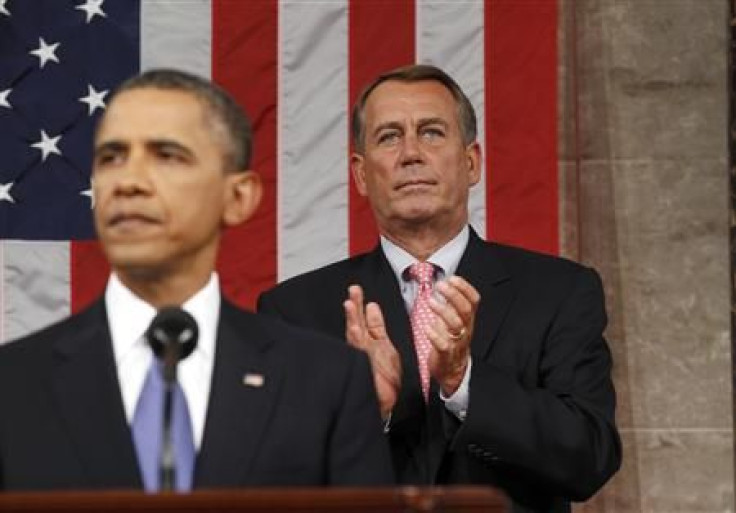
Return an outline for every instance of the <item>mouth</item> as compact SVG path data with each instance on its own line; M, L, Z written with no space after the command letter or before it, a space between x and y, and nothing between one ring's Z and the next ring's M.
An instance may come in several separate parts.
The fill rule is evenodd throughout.
M394 190L399 191L407 191L422 190L430 188L438 184L435 180L425 179L412 179L399 182L395 185Z
M107 223L108 228L125 231L138 229L160 224L156 218L140 213L128 212L126 213L117 213L110 217Z

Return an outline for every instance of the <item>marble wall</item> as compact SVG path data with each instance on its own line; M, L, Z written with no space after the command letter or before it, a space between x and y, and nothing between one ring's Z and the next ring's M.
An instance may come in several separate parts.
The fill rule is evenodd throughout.
M731 6L728 0L560 0L560 96L561 246L565 254L599 269L606 285L610 324L607 334L615 356L615 377L619 399L618 420L624 443L624 464L620 473L591 501L577 507L577 511L634 512L734 512L734 468L732 368L730 321L728 125L728 70Z

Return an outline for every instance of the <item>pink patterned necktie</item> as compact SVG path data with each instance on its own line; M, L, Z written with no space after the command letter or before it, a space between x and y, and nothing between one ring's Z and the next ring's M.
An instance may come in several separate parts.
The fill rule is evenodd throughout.
M409 276L418 283L418 291L410 315L410 319L415 349L417 355L422 391L426 402L428 398L430 380L429 365L429 356L432 345L425 331L427 327L431 325L434 320L434 313L430 310L429 302L431 297L435 267L430 262L416 262L409 267Z

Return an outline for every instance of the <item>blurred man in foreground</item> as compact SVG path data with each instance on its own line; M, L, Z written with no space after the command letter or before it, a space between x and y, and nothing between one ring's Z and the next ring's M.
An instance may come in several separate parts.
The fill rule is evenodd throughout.
M97 231L112 271L104 296L80 314L0 349L0 488L8 490L135 488L156 491L161 487L157 466L159 451L151 448L151 440L160 435L161 407L149 407L162 395L148 393L161 382L160 369L144 336L159 308L178 305L193 316L200 330L195 351L179 365L179 402L174 395L173 417L182 419L173 435L177 460L176 489L273 485L373 485L393 482L388 451L381 433L380 419L368 359L362 353L329 338L290 327L276 320L243 311L222 297L214 264L222 230L248 220L260 202L260 177L249 169L252 139L250 125L243 112L224 91L202 79L178 71L154 70L125 82L111 100L95 135L93 167L94 217ZM150 423L151 411L160 420Z

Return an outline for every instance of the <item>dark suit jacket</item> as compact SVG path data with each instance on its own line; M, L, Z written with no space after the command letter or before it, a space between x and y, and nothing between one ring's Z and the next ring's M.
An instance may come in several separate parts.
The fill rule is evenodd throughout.
M318 333L294 328L279 321L243 311L223 300L218 330L214 372L203 440L196 462L194 488L280 485L372 485L392 483L391 464L381 425L369 364L364 355ZM89 309L47 329L0 348L0 489L19 490L142 488L131 433L125 417L115 366L104 303L100 300ZM266 378L262 388L243 385L245 373L260 373Z
M468 413L462 424L440 403L435 382L428 408L422 398L408 315L395 277L380 247L373 251L289 280L259 297L259 310L277 315L293 323L318 329L344 338L345 322L342 307L348 284L362 284L367 300L380 303L391 339L400 353L403 369L401 392L392 416L389 439L398 480L405 483L486 483L503 488L512 498L518 511L569 511L569 500L584 500L594 493L620 467L621 449L614 418L615 395L611 379L611 355L602 334L607 321L601 284L595 271L566 260L485 242L473 232L456 273L469 281L481 295L471 347L472 365Z

